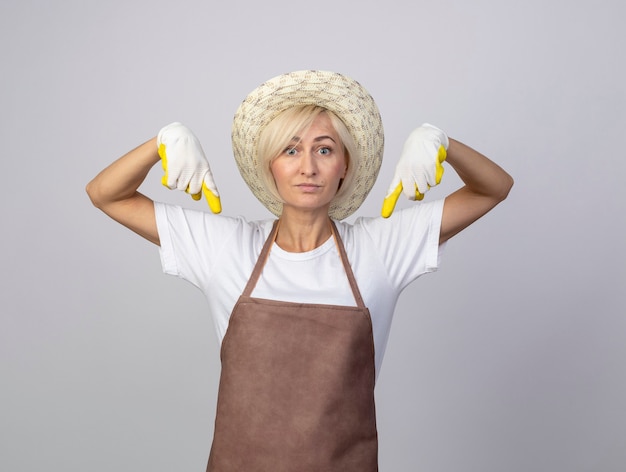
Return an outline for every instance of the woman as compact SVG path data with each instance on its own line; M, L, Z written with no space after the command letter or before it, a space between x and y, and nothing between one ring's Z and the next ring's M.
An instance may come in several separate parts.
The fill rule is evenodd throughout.
M233 149L238 168L253 193L278 219L249 222L242 218L223 217L154 202L136 191L150 170L160 159L165 169L164 185L189 192L196 200L203 192L215 214L221 209L217 188L201 146L191 131L179 123L168 125L155 137L104 169L86 188L94 204L108 215L159 246L164 272L185 278L205 292L221 345L222 368L213 443L207 471L377 471L377 438L373 386L382 361L395 304L401 291L420 275L437 269L440 245L485 214L507 196L513 182L509 175L493 162L430 125L421 126L409 135L383 206L383 218L359 218L353 225L340 222L357 210L374 184L382 158L384 129L375 102L362 86L341 74L317 71L300 71L275 77L254 90L239 107L233 122ZM390 215L401 191L412 199L421 199L429 187L439 183L444 158L463 180L464 186L442 200L417 205Z

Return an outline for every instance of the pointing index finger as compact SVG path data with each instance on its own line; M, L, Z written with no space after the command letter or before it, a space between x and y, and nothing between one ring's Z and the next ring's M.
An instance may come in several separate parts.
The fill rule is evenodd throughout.
M382 217L387 218L392 214L395 207L398 199L403 190L403 186L401 182L400 182L393 191L393 192L388 195L384 200L381 212Z

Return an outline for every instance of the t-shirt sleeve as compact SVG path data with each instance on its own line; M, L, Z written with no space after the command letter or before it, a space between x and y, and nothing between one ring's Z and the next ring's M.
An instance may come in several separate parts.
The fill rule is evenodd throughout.
M210 215L202 211L186 209L179 206L155 202L155 213L160 243L160 255L162 267L164 273L182 278L199 287L213 275L215 263L220 252L221 246L228 240L235 227L235 222L225 217Z
M173 244L170 228L170 224L168 216L168 212L165 205L158 202L154 202L155 214L160 244L159 252L161 261L162 268L164 273L172 275L178 275L178 269L174 253Z
M445 244L440 245L439 241L444 199L418 204L411 207L395 212L389 219L379 218L356 220L367 233L377 251L376 257L379 257L388 274L391 284L400 291L417 278L423 274L436 271L439 267L440 260Z

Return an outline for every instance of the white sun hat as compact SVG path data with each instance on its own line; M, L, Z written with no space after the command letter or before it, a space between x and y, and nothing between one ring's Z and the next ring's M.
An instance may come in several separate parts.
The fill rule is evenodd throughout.
M330 110L343 121L358 147L360 158L355 161L351 156L350 167L354 166L354 177L349 184L350 188L343 190L340 197L335 198L331 203L328 215L338 220L348 217L358 209L375 183L382 161L384 142L384 133L380 113L371 95L357 81L338 73L326 71L306 70L283 74L267 81L251 92L242 103L235 114L232 129L232 141L234 156L241 175L257 199L277 217L282 213L282 203L273 196L259 176L257 149L260 134L266 125L285 109L302 105L316 105Z

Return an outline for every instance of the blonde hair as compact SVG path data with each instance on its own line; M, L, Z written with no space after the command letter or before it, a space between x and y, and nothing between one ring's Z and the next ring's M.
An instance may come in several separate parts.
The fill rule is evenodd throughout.
M318 115L325 113L329 118L334 129L338 134L344 149L347 171L334 198L338 198L350 191L354 177L356 165L352 165L361 157L357 145L345 124L336 114L325 108L315 105L301 105L286 109L269 122L260 134L257 149L257 170L262 182L274 198L283 203L283 200L278 193L271 169L271 164L284 150L292 140L294 136L300 135L311 125Z

